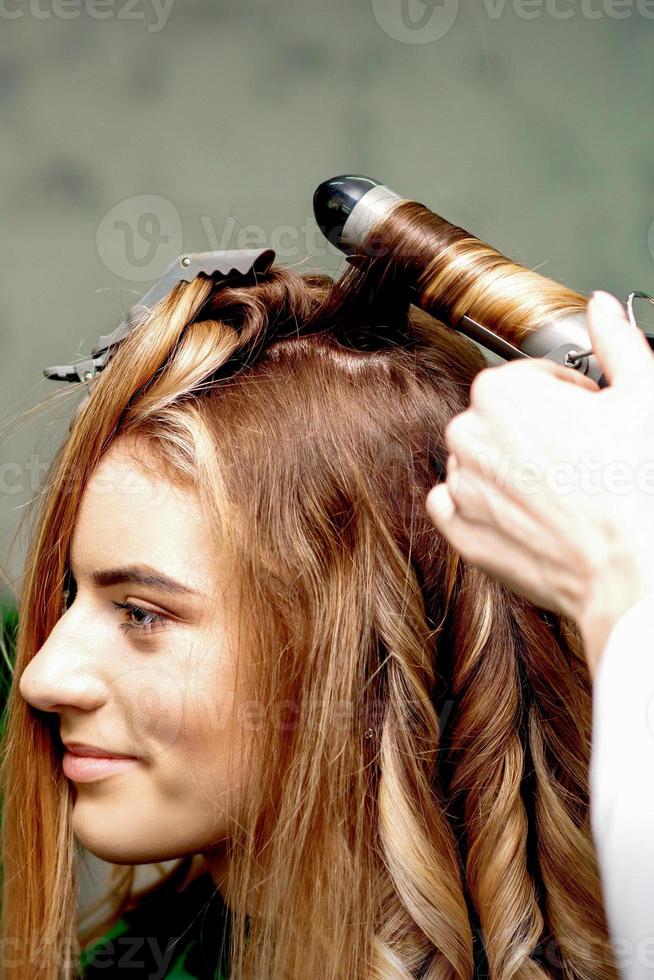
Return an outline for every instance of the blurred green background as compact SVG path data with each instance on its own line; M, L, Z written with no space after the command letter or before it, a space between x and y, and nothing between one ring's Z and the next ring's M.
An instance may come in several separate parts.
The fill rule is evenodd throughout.
M601 286L624 298L631 288L654 289L654 166L652 121L654 0L334 0L320 4L302 0L0 0L0 284L0 563L5 605L20 591L25 536L15 531L29 501L36 498L45 469L65 432L77 397L73 387L43 379L43 369L89 352L101 333L108 333L180 252L271 243L281 261L308 270L338 271L342 258L323 244L312 217L312 194L319 181L346 171L371 175L469 229L516 259L585 292ZM16 427L7 428L8 419L59 389L67 389L67 400Z

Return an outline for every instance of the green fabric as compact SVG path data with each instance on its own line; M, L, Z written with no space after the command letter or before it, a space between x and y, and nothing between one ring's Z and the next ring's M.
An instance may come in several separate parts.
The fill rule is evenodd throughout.
M106 933L82 951L81 964L85 978L105 978L117 971L122 975L146 977L150 980L227 980L229 973L229 912L208 873L196 879L181 892L151 898L128 912Z
M129 922L124 919L120 919L116 924L101 937L84 949L81 956L81 964L83 968L86 968L90 960L92 960L95 954L105 949L110 941L124 933L129 929Z
M189 968L186 964L187 958L192 952L197 940L192 940L185 948L179 957L172 965L166 976L170 980L185 980L190 977L194 977L196 975L189 972ZM217 976L222 980L222 973Z

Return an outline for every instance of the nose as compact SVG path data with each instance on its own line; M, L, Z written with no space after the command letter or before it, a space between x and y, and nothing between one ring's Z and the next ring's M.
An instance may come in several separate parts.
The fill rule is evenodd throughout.
M106 687L98 672L102 661L91 631L87 628L83 631L79 616L75 618L72 607L58 621L43 645L27 665L20 678L19 689L21 696L36 709L45 712L61 712L73 708L88 711L98 708L106 699Z

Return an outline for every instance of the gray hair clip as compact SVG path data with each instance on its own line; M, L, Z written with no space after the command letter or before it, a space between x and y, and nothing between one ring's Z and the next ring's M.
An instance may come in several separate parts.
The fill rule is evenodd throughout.
M72 382L89 381L106 366L116 347L142 320L145 315L181 281L190 282L199 275L209 277L219 274L223 279L242 278L252 273L261 274L269 270L275 258L275 251L269 248L256 249L243 249L182 254L175 259L158 281L129 312L125 320L110 334L101 335L90 356L74 364L49 367L44 369L44 376L51 380Z

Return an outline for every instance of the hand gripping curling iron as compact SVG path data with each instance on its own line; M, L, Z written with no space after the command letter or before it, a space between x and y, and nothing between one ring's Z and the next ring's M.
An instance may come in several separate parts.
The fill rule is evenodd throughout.
M384 239L384 223L398 206L408 201L387 186L371 178L358 175L341 175L321 183L315 191L313 205L317 223L328 240L346 254L353 264L357 264L357 256L370 254L370 236L374 228L376 241ZM571 316L564 316L544 322L538 329L527 332L518 347L467 315L460 316L457 322L446 323L506 360L545 357L587 375L602 387L607 385L599 363L592 350L586 314L580 313ZM641 291L632 291L626 303L629 318L634 323L633 303L635 299L645 299L654 302L654 298ZM415 283L411 283L412 302L424 308ZM425 270L434 256L427 251L421 264ZM654 337L645 334L650 346L654 348ZM393 258L392 246L387 252Z

